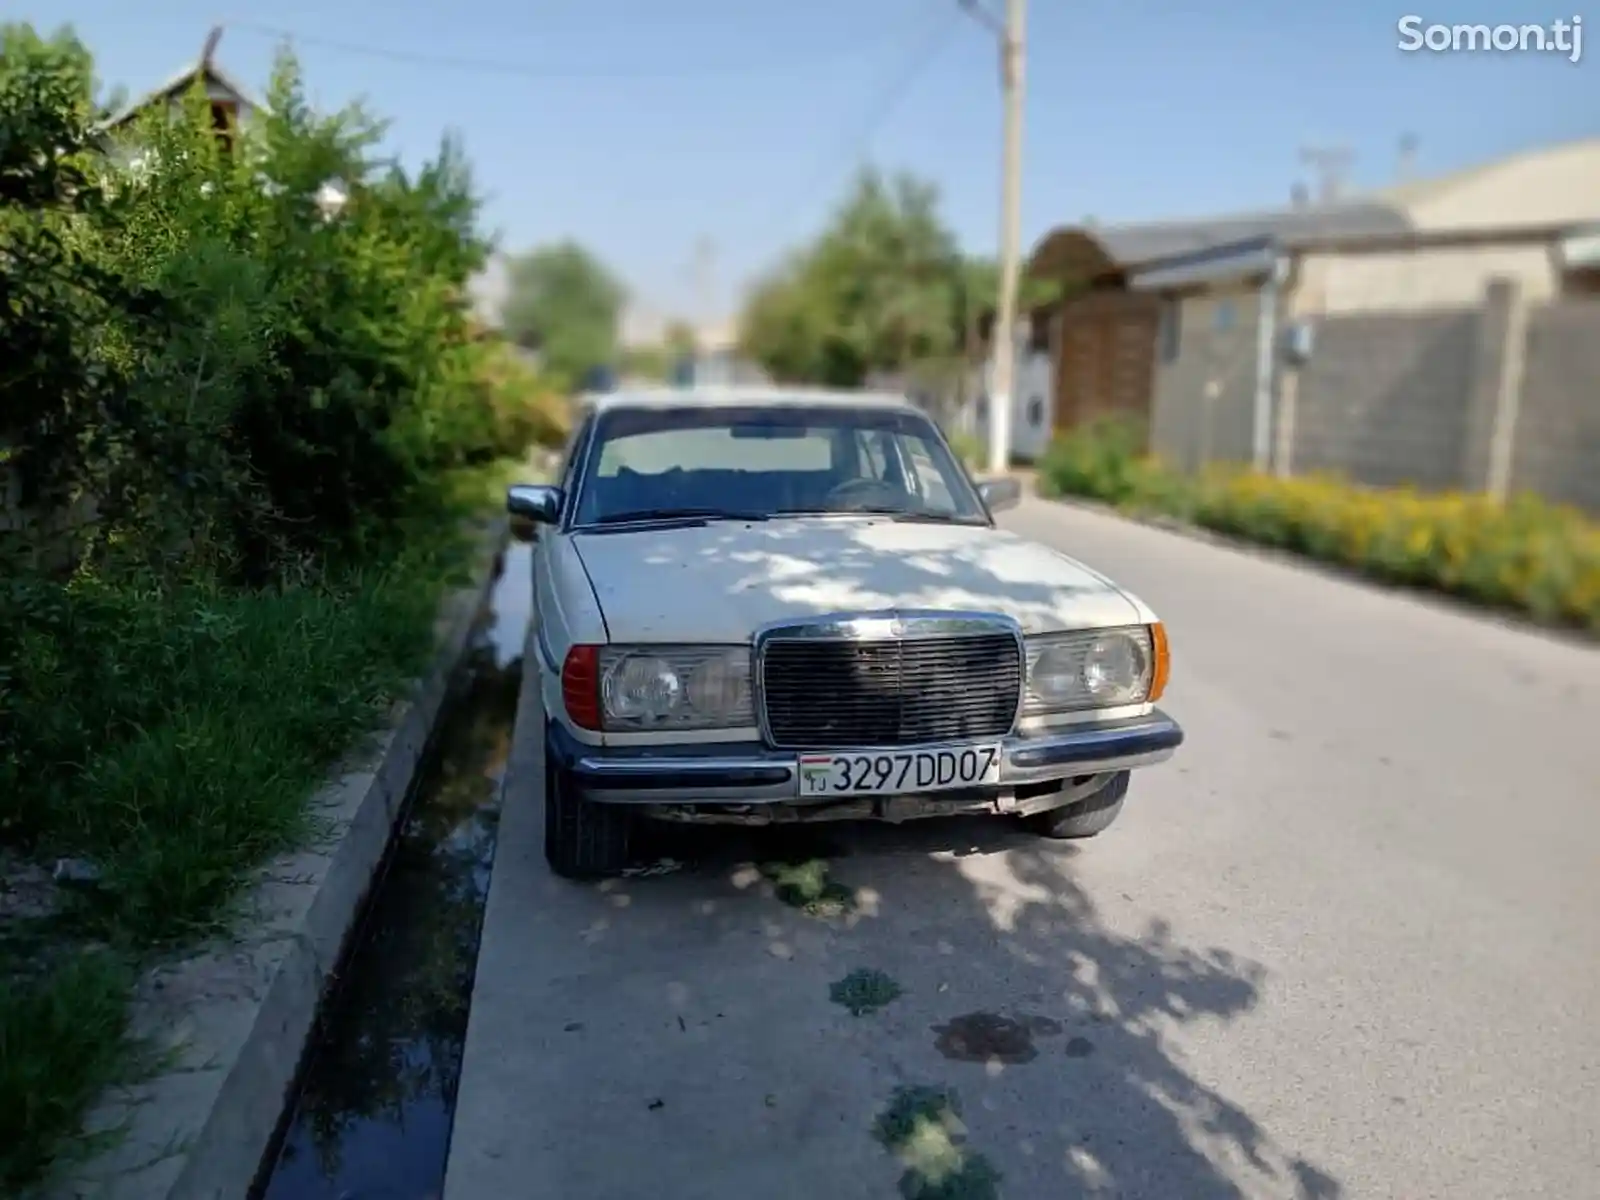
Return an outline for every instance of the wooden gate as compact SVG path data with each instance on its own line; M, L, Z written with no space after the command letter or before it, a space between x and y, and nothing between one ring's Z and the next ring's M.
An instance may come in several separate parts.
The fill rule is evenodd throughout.
M1056 379L1055 428L1060 432L1104 417L1124 415L1148 424L1151 408L1158 319L1158 301L1151 295L1109 291L1092 293L1069 300L1062 310L1056 336Z

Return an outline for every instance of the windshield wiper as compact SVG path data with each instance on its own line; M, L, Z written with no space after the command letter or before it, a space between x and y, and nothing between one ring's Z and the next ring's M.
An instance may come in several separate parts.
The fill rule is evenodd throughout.
M707 521L711 520L764 521L768 519L768 514L757 511L742 511L711 507L681 507L640 509L602 515L591 521L591 525L612 525L628 523L654 521Z
M984 524L980 519L953 514L922 510L911 510L890 506L859 506L842 509L780 509L776 515L784 516L886 516L899 522L965 525Z

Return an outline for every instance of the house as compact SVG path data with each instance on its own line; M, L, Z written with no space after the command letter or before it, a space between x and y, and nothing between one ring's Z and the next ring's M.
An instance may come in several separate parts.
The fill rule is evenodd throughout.
M210 106L211 124L224 148L231 151L239 132L268 110L266 103L234 77L216 60L216 51L224 29L220 26L211 29L196 60L104 120L95 130L104 148L131 168L140 169L148 165L142 150L124 136L137 117L157 107L177 114L190 90L197 82L203 86ZM329 182L320 188L316 200L326 214L336 213L348 200L344 190Z
M174 74L161 84L129 103L102 123L96 131L110 140L120 130L125 130L138 116L157 106L165 106L170 112L178 112L189 89L198 81L203 83L210 106L212 125L224 145L231 148L235 134L259 112L265 110L265 105L215 61L215 52L223 31L218 26L210 32L197 59Z
M1480 312L1492 281L1510 282L1523 305L1538 306L1598 294L1600 272L1600 138L1533 150L1456 173L1327 204L1300 200L1279 210L1214 218L1104 227L1062 226L1042 238L1025 266L1030 275L1060 283L1067 296L1020 331L1018 379L1035 378L1034 393L1016 388L1012 423L1017 450L1040 446L1056 430L1119 413L1147 421L1154 449L1188 466L1225 459L1269 467L1277 456L1292 460L1292 437L1275 417L1283 388L1306 383L1317 371L1296 371L1296 361L1309 353L1323 375L1341 360L1344 392L1361 391L1350 372L1365 359L1370 391L1394 399L1397 381L1379 378L1399 348L1380 349L1384 331L1418 333L1430 319L1464 337L1460 315ZM1439 435L1436 469L1417 473L1417 452L1366 472L1377 480L1445 481L1450 438ZM1431 351L1460 375L1471 351L1437 346ZM964 421L980 434L987 426L975 405Z

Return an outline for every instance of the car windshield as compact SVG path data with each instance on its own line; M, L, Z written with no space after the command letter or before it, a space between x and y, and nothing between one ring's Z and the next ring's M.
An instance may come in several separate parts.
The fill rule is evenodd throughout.
M970 481L928 418L902 409L764 405L666 408L614 408L600 414L590 443L574 518L577 526L620 525L632 520L695 519L760 519L785 515L880 514L906 520L985 525L989 520Z

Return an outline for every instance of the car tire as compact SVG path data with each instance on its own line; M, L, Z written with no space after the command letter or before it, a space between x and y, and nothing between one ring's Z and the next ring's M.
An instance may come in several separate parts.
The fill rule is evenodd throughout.
M547 745L545 764L545 856L550 867L557 875L574 880L594 880L617 876L628 866L634 825L632 814L618 806L588 802L577 795L566 772L555 766Z
M1025 825L1034 833L1050 839L1081 839L1095 836L1111 825L1119 815L1129 787L1131 772L1124 771L1116 774L1098 791L1086 798L1060 808L1052 809L1023 818Z

